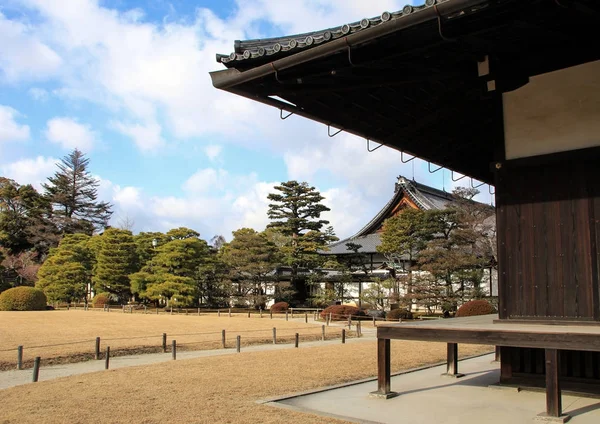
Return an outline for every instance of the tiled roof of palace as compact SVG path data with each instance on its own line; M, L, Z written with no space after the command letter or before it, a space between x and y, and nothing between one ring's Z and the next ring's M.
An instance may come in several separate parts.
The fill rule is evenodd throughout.
M453 194L424 185L400 176L396 184L394 196L390 200L372 220L353 236L339 241L328 246L328 250L320 253L328 255L343 254L351 254L346 245L348 243L355 243L362 246L359 250L360 253L375 253L377 246L381 243L378 231L387 217L388 218L400 200L405 196L409 197L421 210L444 209L454 200Z
M228 55L217 54L217 61L228 67L232 67L252 59L258 59L267 56L281 57L285 55L291 54L359 32L388 22L400 19L408 15L421 12L425 9L433 7L438 4L453 0L426 0L424 4L417 6L406 5L403 9L395 12L384 12L379 16L371 18L365 18L359 21L323 30L294 35L275 38L235 41L234 47L235 51Z

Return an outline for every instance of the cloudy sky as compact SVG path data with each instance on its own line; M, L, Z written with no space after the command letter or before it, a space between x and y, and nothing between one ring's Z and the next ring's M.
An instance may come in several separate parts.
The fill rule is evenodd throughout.
M0 9L0 175L37 186L56 170L56 161L77 147L91 158L90 171L100 179L100 196L114 205L113 226L127 218L134 221L134 231L164 231L176 226L196 228L207 239L218 233L230 239L232 230L246 226L262 230L266 224L267 195L275 183L292 179L310 182L322 192L331 211L327 216L339 236L348 236L359 229L390 199L398 174L447 190L453 189L449 171L428 174L426 162L401 163L399 153L384 147L372 153L366 152L365 140L343 133L330 140L325 126L294 116L281 122L278 110L212 88L208 72L224 68L215 61L215 53L231 53L234 40L278 36L326 28L400 9L407 1L379 0L1 0ZM486 185L481 200L490 201Z

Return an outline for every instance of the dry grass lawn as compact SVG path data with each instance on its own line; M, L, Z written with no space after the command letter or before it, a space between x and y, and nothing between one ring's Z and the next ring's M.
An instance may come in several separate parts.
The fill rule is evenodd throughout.
M125 368L30 384L0 391L3 423L152 423L177 422L212 423L271 423L290 422L304 424L341 421L255 404L256 400L372 376L376 375L376 342L371 340L360 343L331 345L318 347L277 351L249 352L233 355L173 361L149 366ZM392 341L392 370L396 371L442 361L446 353L446 344L440 343L408 342ZM460 345L461 356L490 351L491 347Z
M137 352L157 352L161 350L162 333L167 333L169 346L173 339L177 339L178 349L185 350L215 349L221 347L221 330L226 329L228 347L234 347L236 335L241 335L243 344L266 342L272 340L272 328L276 326L279 340L292 340L297 331L303 340L319 338L321 333L320 326L314 325L310 316L308 325L301 321L286 321L282 318L269 319L268 313L264 314L262 320L257 313L248 318L246 314L234 314L230 319L225 312L219 319L216 315L161 315L137 313L129 314L116 310L109 313L96 310L73 310L68 311L0 312L0 369L14 369L16 362L16 347L23 344L25 366L31 365L34 357L41 356L43 365L85 360L93 357L96 337L101 337L101 351L110 344L112 354L116 355ZM339 338L340 328L329 327L328 333Z

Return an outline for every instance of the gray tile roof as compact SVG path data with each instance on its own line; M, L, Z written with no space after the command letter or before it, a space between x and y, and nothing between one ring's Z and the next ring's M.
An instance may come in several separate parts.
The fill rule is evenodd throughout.
M426 0L424 4L417 6L406 5L403 9L395 12L384 12L379 16L371 18L365 18L359 21L323 30L282 37L241 41L237 40L234 45L234 52L228 55L218 54L216 60L228 67L233 67L253 59L259 60L265 57L281 57L314 47L367 29L390 21L394 21L435 6L437 4L444 3L453 0Z
M377 247L381 242L379 233L375 233L362 236L355 236L339 241L328 246L329 250L320 252L321 254L328 255L349 254L353 252L347 249L346 243L355 243L363 246L357 251L360 253L375 253Z

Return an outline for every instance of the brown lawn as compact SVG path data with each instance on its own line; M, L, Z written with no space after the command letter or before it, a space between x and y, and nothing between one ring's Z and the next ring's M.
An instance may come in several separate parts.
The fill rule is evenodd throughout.
M210 315L144 314L139 312L131 314L115 310L108 313L97 310L72 310L29 312L0 312L0 369L14 369L16 362L18 344L24 346L24 361L26 366L31 366L34 357L41 356L43 365L85 360L93 357L96 337L101 337L101 350L110 345L112 355L119 355L136 352L157 352L162 350L162 333L167 333L167 342L170 347L171 340L176 339L180 350L216 349L221 347L221 330L226 329L228 347L234 347L236 335L242 335L242 345L272 341L272 328L276 326L278 341L291 341L297 331L302 340L319 339L321 334L320 324L314 326L311 314L307 325L303 320L286 321L282 316L271 320L266 312L261 319L258 314L252 314L250 319L246 314L233 314L231 318L224 312L219 319L215 314ZM340 337L340 327L328 327L329 337Z
M256 404L256 400L373 376L376 372L376 344L372 339L361 343L341 344L299 349L288 349L280 351L249 352L233 355L173 361L154 365L118 369L26 385L0 391L3 423L154 423L177 422L214 423L269 423L292 422L296 424L334 422L340 421ZM442 361L445 357L447 345L440 343L407 342L393 341L392 346L392 370L396 371ZM491 347L460 345L460 355L470 355L491 350ZM123 317L123 330L134 325ZM138 328L148 324L147 318L139 321ZM153 322L162 324L161 332L169 321L162 320ZM62 314L68 317L76 316L83 320L83 314ZM231 319L231 325L248 321ZM172 321L184 325L186 319ZM60 333L64 330L47 331L51 334ZM120 328L112 327L108 330L118 332Z

